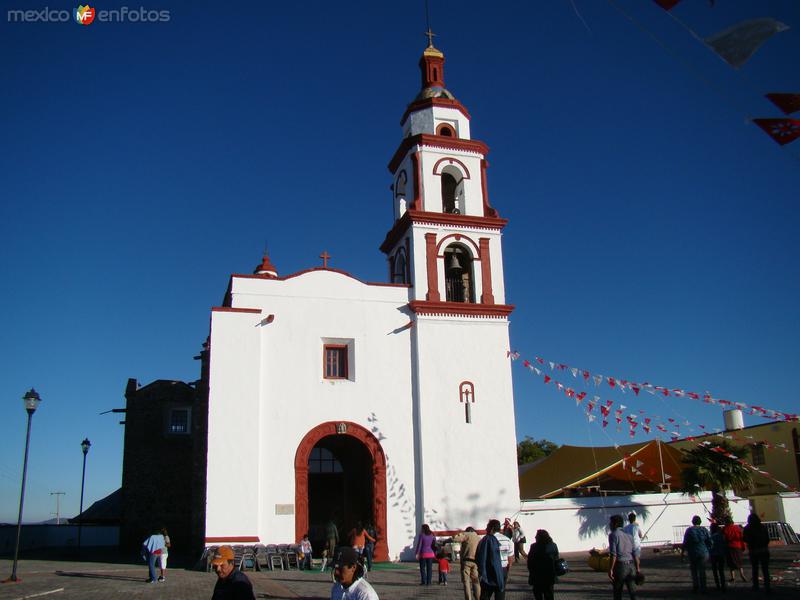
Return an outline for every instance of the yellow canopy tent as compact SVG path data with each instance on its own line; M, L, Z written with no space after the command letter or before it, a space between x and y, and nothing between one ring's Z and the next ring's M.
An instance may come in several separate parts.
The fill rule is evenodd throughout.
M562 446L547 457L533 463L520 466L520 492L522 500L584 495L645 493L662 491L662 484L668 484L673 490L682 487L681 472L683 468L682 452L658 440L615 447L595 447Z

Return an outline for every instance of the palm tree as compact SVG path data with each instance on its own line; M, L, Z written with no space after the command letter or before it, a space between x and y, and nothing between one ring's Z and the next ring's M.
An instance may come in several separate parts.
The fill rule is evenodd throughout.
M733 458L728 457L724 454L731 454L742 460L750 453L746 447L736 447L724 440L707 445L702 445L684 452L684 467L682 471L683 486L682 493L694 496L705 490L712 491L712 505L711 518L718 523L723 523L724 519L731 516L729 504L724 492L730 490L748 490L753 483L749 468Z

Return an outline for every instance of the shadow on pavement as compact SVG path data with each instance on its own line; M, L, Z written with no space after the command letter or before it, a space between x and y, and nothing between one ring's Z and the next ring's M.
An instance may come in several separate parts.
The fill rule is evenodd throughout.
M56 571L55 574L59 576L93 579L104 579L122 581L145 582L145 579L141 577L136 577L121 575L108 574L90 573L76 572Z

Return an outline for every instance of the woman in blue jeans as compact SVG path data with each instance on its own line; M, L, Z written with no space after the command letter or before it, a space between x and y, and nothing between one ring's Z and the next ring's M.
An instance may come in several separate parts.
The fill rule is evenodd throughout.
M435 555L434 547L435 541L435 537L432 533L430 528L427 524L423 524L420 531L415 548L415 553L416 557L419 562L421 580L420 585L431 585L432 575L432 562Z

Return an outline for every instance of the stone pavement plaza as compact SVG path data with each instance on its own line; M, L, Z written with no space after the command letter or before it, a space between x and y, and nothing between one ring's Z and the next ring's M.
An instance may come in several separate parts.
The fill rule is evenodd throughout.
M121 564L47 560L22 560L17 568L21 583L0 585L0 600L14 600L26 598L40 598L44 600L137 598L178 600L209 599L216 579L215 574L179 569L169 569L165 583L145 584L146 570L145 564ZM455 570L450 574L450 582L447 588L436 585L436 568L432 587L420 587L417 564L406 563L379 567L369 574L369 578L382 600L404 600L414 598L437 600L462 600L463 588ZM303 599L328 600L331 585L329 573L292 571L247 572L253 582L257 598ZM639 589L639 598L675 599L692 597L688 566L675 554L646 552L642 564L648 581ZM560 600L611 599L610 585L605 574L592 571L586 564L587 553L564 554L570 564L571 572L560 580L556 588L556 598ZM774 582L772 598L800 599L800 546L776 547L772 552L772 573L782 573L783 580ZM523 565L514 565L506 597L510 600L531 599L533 595L527 583L527 571ZM764 595L751 592L749 584L736 583L727 593L726 598L760 598ZM0 560L0 576L7 577L11 571L11 560ZM709 570L709 581L713 589L713 579ZM709 596L722 596L712 590Z

